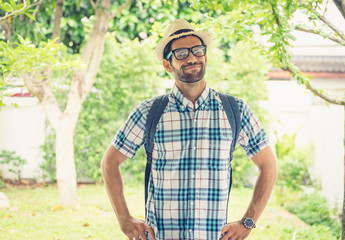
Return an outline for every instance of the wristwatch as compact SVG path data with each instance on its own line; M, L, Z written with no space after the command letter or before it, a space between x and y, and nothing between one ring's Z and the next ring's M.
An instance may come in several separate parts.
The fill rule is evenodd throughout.
M252 229L256 227L256 225L253 219L251 218L243 217L241 221L241 224L242 222L244 226L249 229Z

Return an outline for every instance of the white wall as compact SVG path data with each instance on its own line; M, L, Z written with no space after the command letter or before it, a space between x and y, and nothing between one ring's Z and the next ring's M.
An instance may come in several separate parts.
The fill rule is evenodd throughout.
M294 81L266 81L269 99L265 106L270 113L273 123L272 131L277 130L279 137L285 133L291 135L297 132L296 143L301 146L310 144L314 144L314 152L315 162L311 169L312 177L318 180L321 185L322 192L329 202L332 207L336 207L340 209L342 205L344 180L344 149L343 145L344 129L344 107L332 105L327 106L324 102L315 97L310 93L306 91L304 87L299 85ZM269 134L274 138L274 133Z
M44 141L44 137L45 116L42 108L35 97L7 97L3 100L7 105L0 110L0 151L2 150L15 151L17 155L23 158L27 161L26 165L22 167L21 178L30 178L40 180L41 175L40 165L43 160L41 155L40 146ZM4 178L9 178L13 179L17 177L12 173L8 171L9 167L5 165L0 165L0 170ZM12 103L18 103L18 108L13 107Z

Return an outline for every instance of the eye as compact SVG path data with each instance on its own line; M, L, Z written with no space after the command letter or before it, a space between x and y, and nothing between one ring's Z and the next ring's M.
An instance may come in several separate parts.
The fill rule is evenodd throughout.
M205 54L205 47L203 46L197 46L193 48L193 52L195 55L202 56Z
M187 56L188 54L188 49L177 49L175 52L176 57L178 58L182 58Z

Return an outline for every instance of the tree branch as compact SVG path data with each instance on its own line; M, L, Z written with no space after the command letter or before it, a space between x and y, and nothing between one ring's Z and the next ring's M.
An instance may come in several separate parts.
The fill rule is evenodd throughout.
M345 107L345 101L343 100L338 99L329 97L328 95L321 90L319 90L313 87L308 80L306 80L304 75L302 74L304 73L300 73L290 67L286 67L288 68L282 68L282 70L284 70L289 71L292 75L293 77L297 78L297 76L301 79L303 84L305 85L307 89L311 91L312 93L330 103L338 105L344 105Z
M310 33L322 36L331 40L341 45L344 45L345 47L345 40L340 39L325 33L320 30L311 29L298 26L296 26L295 29L299 31Z
M24 0L23 2L24 6L20 9L16 11L9 13L10 14L6 13L3 17L0 17L0 22L6 19L11 16L19 14L24 11L26 11L24 10L30 7L34 5L32 5L28 6L26 1Z
M34 11L32 15L33 15L35 18L40 8L44 1L45 0L40 0L37 4L36 9ZM30 19L28 23L31 24L33 21L33 19Z
M54 39L58 37L60 37L60 25L63 12L63 1L65 0L58 0L57 3L55 12L54 25L52 37L52 39ZM56 41L59 42L59 40Z
M345 36L342 32L341 30L340 30L327 19L324 16L318 15L318 18L322 21L327 25L335 32L344 40L345 40Z
M303 74L292 62L288 60L289 64L287 67L282 67L280 68L283 70L289 71L292 75L294 77L304 85L309 90L317 96L321 98L330 103L338 105L344 105L345 107L345 100L341 100L333 98L330 97L321 90L319 90L313 87L310 83L310 82ZM276 17L276 22L279 27L280 27L279 15L276 13L273 4L271 3L272 8L275 19ZM321 20L320 16L316 11L311 9L312 12L317 15L317 17ZM282 64L283 60L284 59L279 59ZM314 29L313 31L309 31L312 33L315 33ZM283 64L283 66L287 65Z
M110 19L115 18L125 7L133 2L133 0L128 0L120 6L110 17Z

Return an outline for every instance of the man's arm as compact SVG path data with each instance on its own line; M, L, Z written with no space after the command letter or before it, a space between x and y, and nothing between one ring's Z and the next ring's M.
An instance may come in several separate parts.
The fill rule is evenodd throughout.
M276 158L270 146L268 146L252 157L252 160L256 165L259 169L259 174L254 188L253 195L252 199L248 208L244 216L251 218L256 222L259 218L265 207L269 199L278 175L278 171ZM228 224L224 226L221 233L225 235L220 239L223 240L229 239L234 240L241 240L246 238L250 234L251 230L246 228L240 221L236 221Z
M155 239L154 233L153 229L149 226L143 221L138 219L133 218L130 214L124 197L122 177L120 171L120 164L127 160L127 157L115 148L114 146L110 145L106 151L102 159L101 166L103 178L108 195L115 213L119 222L121 229L127 237L131 240L140 238L146 240L145 231L149 233L152 239Z

